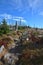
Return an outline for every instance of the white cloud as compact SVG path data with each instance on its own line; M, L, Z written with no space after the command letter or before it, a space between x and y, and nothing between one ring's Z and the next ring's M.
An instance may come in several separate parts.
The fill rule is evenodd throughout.
M40 0L29 0L28 3L29 1L29 6L33 8L37 6L38 6L38 4Z
M29 11L31 7L31 11L34 13L37 9L38 12L38 8L40 10L42 8L40 8L43 4L43 0L12 0L9 2L11 6L15 9L17 9L20 13L20 11L24 12L28 9Z
M0 17L2 17L6 19L13 19L11 20L16 19L23 19L23 17L14 16L9 14L3 13L5 14L0 14Z
M36 11L38 14L38 10L39 11L43 8L41 8L43 4L43 0L28 0L29 6L31 8L31 12L34 14Z
M19 22L21 22L19 21L26 23L26 20L22 19L12 19Z
M43 16L43 11L38 14L42 16Z
M12 0L8 3L15 9L21 9L23 5L22 2L22 0Z
M22 17L15 17L12 19L19 22L20 21L26 23L26 20Z
M19 21L19 19L15 19L15 18L12 20Z
M13 19L23 19L23 17L13 16Z
M20 21L26 23L26 20L23 19Z
M0 17L2 17L6 19L12 19L12 16L9 14L3 13L5 14L0 14Z
M9 5L9 8L8 9L11 8L11 10L16 10L20 12L26 12L27 9L29 11L31 9L31 12L33 12L33 13L40 10L43 10L43 0L3 0L3 1L1 0L2 1L2 5L3 3L5 4L6 3L6 5ZM7 2L7 3L6 2Z
M7 19L11 20L9 19L14 20L19 22L21 19L21 22L26 22L26 21L23 17L15 16L8 14L4 13L6 14L0 14L0 17L2 17L6 19Z

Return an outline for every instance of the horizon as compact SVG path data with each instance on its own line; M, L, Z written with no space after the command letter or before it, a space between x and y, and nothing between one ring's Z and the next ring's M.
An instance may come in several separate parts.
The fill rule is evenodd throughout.
M6 19L8 24L10 24L14 25L16 20L17 21L18 21L19 24L21 19L22 25L25 25L33 27L43 28L43 0L1 0L0 3L0 22L3 21L1 20L5 18Z

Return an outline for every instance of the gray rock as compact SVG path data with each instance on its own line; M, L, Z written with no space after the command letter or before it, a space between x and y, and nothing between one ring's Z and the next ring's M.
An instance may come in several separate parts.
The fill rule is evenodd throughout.
M15 65L15 64L18 59L18 57L17 56L13 54L7 53L7 55L6 53L4 57L5 63L13 65L14 64Z

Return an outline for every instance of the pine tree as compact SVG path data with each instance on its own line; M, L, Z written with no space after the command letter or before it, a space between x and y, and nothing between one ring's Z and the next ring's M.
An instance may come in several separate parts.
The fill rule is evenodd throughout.
M3 19L2 24L0 26L0 33L3 34L7 34L9 31L9 25L8 27L7 23L5 19Z

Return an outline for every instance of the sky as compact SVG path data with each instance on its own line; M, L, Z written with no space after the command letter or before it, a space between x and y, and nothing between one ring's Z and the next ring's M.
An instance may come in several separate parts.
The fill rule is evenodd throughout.
M28 25L32 27L36 27L43 28L43 0L0 0L0 22L3 21L1 20L5 18L8 24L10 24L14 25L16 20L17 21L18 21L19 24L20 22L20 20L22 25L27 25L28 27Z

